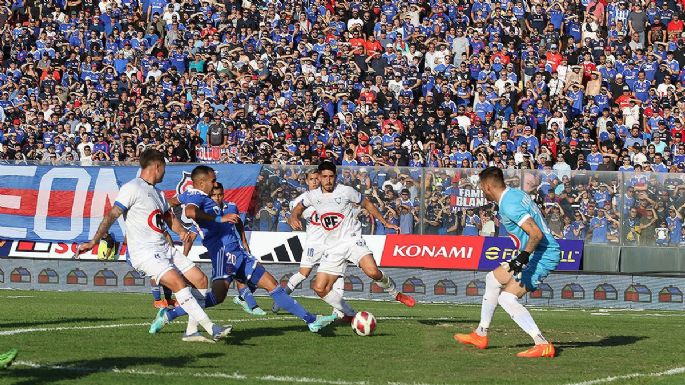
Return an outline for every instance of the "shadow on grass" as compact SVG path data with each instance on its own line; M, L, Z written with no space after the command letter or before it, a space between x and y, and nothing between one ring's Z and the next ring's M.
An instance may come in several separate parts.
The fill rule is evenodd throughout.
M244 345L251 346L254 344L247 343L251 338L264 337L279 336L289 332L311 333L306 324L302 323L301 325L279 326L272 326L258 327L246 329L234 328L232 331L230 336L226 339L226 343L232 345Z
M198 358L215 358L224 355L216 353L206 353L195 357L189 356L165 357L161 355L157 357L106 357L90 360L71 361L56 363L51 366L39 367L14 366L3 373L3 378L12 378L15 385L38 385L59 382L80 380L97 373L124 373L128 370L137 370L136 367L147 365L160 365L167 369L181 368L190 364ZM147 369L139 369L143 373Z
M434 326L448 324L478 324L480 320L466 319L462 320L446 319L424 319L416 321L420 324L430 326Z
M643 340L650 338L646 336L608 336L596 341L581 341L559 342L553 342L557 356L561 355L565 349L571 349L593 347L614 347L631 345ZM520 344L509 347L524 348L530 348L532 344ZM497 346L493 346L493 348L497 348Z
M28 322L24 321L20 322L0 323L0 328L4 329L9 328L25 328L35 326L56 325L61 324L65 324L65 326L81 326L80 324L84 322L96 322L117 321L119 322L126 317L108 318L103 318L95 317L91 318L87 317L80 317L76 318L65 318ZM139 316L131 319L142 320Z

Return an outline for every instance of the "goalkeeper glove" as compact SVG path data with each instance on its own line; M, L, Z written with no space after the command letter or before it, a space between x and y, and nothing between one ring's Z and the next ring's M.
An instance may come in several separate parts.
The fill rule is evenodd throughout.
M524 267L529 261L530 253L524 250L519 252L518 256L514 259L512 259L508 262L503 263L503 265L508 271L513 273L514 278L518 281L521 279L521 273Z

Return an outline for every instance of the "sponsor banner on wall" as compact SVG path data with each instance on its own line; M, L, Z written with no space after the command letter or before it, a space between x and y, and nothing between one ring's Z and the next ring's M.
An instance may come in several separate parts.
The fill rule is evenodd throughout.
M478 265L478 270L491 270L497 267L503 262L508 261L517 255L518 251L514 246L514 241L507 237L485 237L482 256ZM563 271L579 271L583 254L583 241L579 240L558 240L562 251L561 260L556 270Z
M433 269L462 270L491 270L497 267L501 262L510 260L517 253L510 238L467 236L420 235L367 235L363 237L380 267L409 267ZM306 246L306 236L304 232L247 232L247 236L251 253L264 263L299 263ZM0 257L47 259L72 259L77 243L47 242L24 241L0 241ZM557 270L564 271L580 271L583 250L583 241L561 240L562 258ZM188 257L194 261L208 261L206 250L202 245L193 245ZM126 245L117 244L119 251L117 260L126 261ZM80 259L93 260L97 259L97 247L90 252L79 257ZM182 251L181 245L177 245L178 250Z
M94 235L105 213L112 207L121 185L135 178L138 174L140 168L132 166L102 167L34 166L2 165L0 169L0 236L4 239L12 239L42 242L61 242L69 244L87 241ZM217 179L224 184L226 200L234 201L242 213L248 209L257 178L261 169L261 165L237 165L222 164L213 166L217 172ZM177 192L186 188L189 182L189 174L195 165L167 165L165 180L156 186L168 197L174 196ZM124 238L123 229L123 217L112 226L111 232L117 241L122 242Z
M477 270L481 256L484 242L484 237L432 235L387 235L381 259L381 267L418 267L434 269Z

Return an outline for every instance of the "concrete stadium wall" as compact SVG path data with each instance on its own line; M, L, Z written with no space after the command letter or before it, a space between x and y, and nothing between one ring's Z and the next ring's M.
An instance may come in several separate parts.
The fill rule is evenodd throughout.
M685 278L628 275L570 274L554 273L540 286L540 290L525 297L526 304L538 306L685 310L682 290L685 290ZM132 268L123 262L103 262L89 261L16 259L0 259L0 286L4 288L34 290L138 292L147 293L150 289L149 280L136 275ZM419 302L443 302L459 304L479 304L483 293L485 272L411 269L401 268L384 268L400 289L415 296ZM346 277L346 297L354 299L389 300L385 293L375 290L369 279L357 267L349 267ZM268 264L267 269L281 282L287 281L290 274L297 270L297 264ZM307 279L295 294L302 296L316 296L310 288L311 279ZM209 263L200 263L201 268L209 274L211 269ZM265 294L262 290L256 294Z

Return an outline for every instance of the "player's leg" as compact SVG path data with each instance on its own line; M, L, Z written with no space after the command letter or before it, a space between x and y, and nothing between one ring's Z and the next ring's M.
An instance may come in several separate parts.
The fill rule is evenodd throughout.
M172 290L179 304L178 308L180 308L192 318L192 322L196 322L200 325L216 340L223 338L230 333L230 326L222 327L213 323L205 312L200 303L204 302L204 298L207 291L208 281L204 273L191 261L177 250L173 248L168 251L169 259L147 259L143 265L143 271L154 277L156 281L166 286ZM169 321L167 317L168 309L160 309L149 330L151 334L158 332ZM195 290L186 285L186 280L195 286Z
M158 309L163 308L168 306L168 303L165 298L162 298L162 288L154 279L150 279L150 283L152 288L151 293L153 297L153 306Z
M500 305L511 317L521 329L531 336L536 346L532 348L516 355L519 357L525 357L529 358L540 357L554 357L555 351L553 345L546 340L530 313L518 300L528 292L536 290L540 281L545 278L554 267L546 266L539 256L534 255L526 268L523 270L520 283L513 279L505 286L498 299Z
M312 332L317 332L322 328L333 322L337 318L333 315L325 316L317 316L309 312L295 300L287 294L283 288L279 285L274 277L264 269L264 267L255 260L254 263L244 263L237 275L244 275L248 283L267 290L273 301L279 305L279 307L305 321Z
M487 274L485 280L486 286L482 301L480 322L475 331L469 334L455 334L454 338L461 343L469 345L473 345L481 349L485 349L488 344L487 333L495 311L498 304L499 297L503 287L511 280L512 274L502 267L499 267Z
M340 278L344 276L350 251L346 244L341 246L328 249L325 254L321 259L314 284L313 289L317 294L321 298L327 303L332 306L335 311L336 315L345 320L351 320L355 313L353 309L344 299L341 291L337 290L333 290L333 287Z
M168 288L162 285L161 287L164 295L164 299L166 300L168 308L169 307L173 307L177 306L177 302L173 297L172 299L173 294L171 290Z
M375 281L375 283L385 290L391 297L409 307L415 306L415 300L410 296L396 290L394 283L390 279L383 271L379 269L372 254L369 253L359 259L357 263L367 276Z
M234 297L233 302L237 305L241 306L244 311L249 314L259 316L263 316L267 313L259 307L253 295L253 290L249 286L236 281L236 286L238 290L238 295Z
M314 265L318 263L322 256L323 247L321 246L306 245L300 264L299 270L290 277L286 286L284 289L287 294L291 294L295 289L299 285L310 275ZM274 303L272 307L272 312L277 313L280 309L277 304Z

